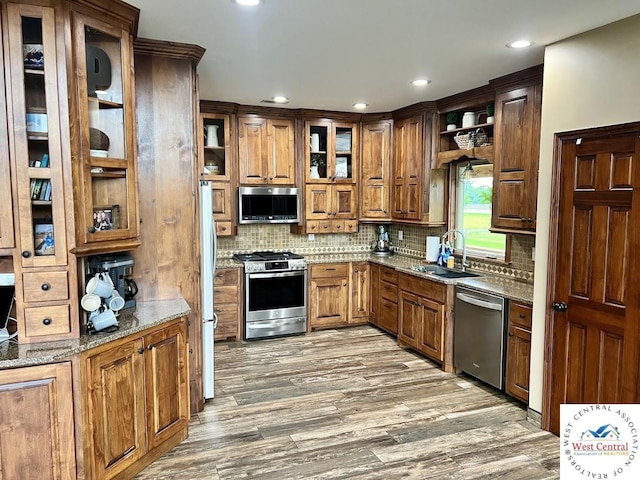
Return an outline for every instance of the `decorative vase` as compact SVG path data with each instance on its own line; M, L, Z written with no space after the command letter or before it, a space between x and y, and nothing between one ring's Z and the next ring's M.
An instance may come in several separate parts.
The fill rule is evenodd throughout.
M219 147L218 138L218 131L219 125L207 125L205 134L206 138L206 147Z
M446 130L449 131L454 130L458 127L457 126L456 124L449 124L446 126Z
M321 178L320 177L317 165L312 165L310 169L310 178L317 179Z

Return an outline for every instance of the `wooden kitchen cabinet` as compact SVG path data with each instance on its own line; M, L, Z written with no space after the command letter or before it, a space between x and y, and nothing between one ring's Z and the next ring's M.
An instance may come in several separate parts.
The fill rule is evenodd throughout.
M391 221L390 198L390 184L391 144L392 120L372 123L362 123L361 144L361 174L358 183L360 191L359 221Z
M437 119L435 111L416 114L406 118L394 119L393 138L393 151L391 185L391 218L398 222L438 226L446 224L447 174L446 169L433 168L435 154L435 143L433 139L432 126Z
M214 276L214 309L218 319L218 323L214 335L215 340L242 339L242 325L244 301L243 298L243 276L240 268L217 269Z
M0 371L0 418L2 418L2 440L0 444L0 470L3 478L11 479L28 478L67 480L77 479L76 466L71 364L67 363L52 364L10 369Z
M371 264L371 309L370 322L375 325L393 335L398 335L398 271L393 268L375 264Z
M357 222L356 186L348 184L308 184L306 188L306 199L305 203L306 213L306 233L357 233Z
M235 122L236 116L231 113L221 113L213 111L219 106L212 102L200 101L200 107L198 145L199 143L201 179L210 181L212 192L212 207L218 236L234 236L237 232L237 198L235 186L237 166L236 156L237 150L233 147L236 141Z
M239 181L240 185L295 185L295 178L294 123L291 119L268 118L255 115L238 117L238 147Z
M309 267L309 300L308 327L309 331L321 328L329 328L349 325L350 290L349 285L349 263L339 263L335 264L314 264Z
M511 301L509 308L507 347L506 374L505 390L508 394L528 404L529 394L530 364L531 340L531 327L532 311L531 306L518 303Z
M498 79L494 83L497 89L495 104L495 120L494 175L492 218L492 231L500 232L535 233L536 227L536 211L542 93L542 69L538 66L523 72L529 76L516 86L511 83L503 87Z
M353 262L351 265L350 299L351 303L351 313L349 323L352 324L367 323L370 312L370 270L368 262Z
M83 384L85 392L83 398L83 420L86 427L84 438L85 467L88 478L102 479L117 478L130 478L159 456L186 438L189 416L189 402L186 342L186 320L182 318L166 324L131 335L85 352L81 355Z
M0 113L0 256L3 249L7 249L7 255L11 254L11 250L15 244L14 238L13 211L11 181L8 136L8 129L6 113L6 108L7 100L5 94L5 68L0 75L0 94L3 99L5 107ZM4 65L4 53L2 45L0 48L0 64ZM0 23L0 38L2 38L2 26Z
M452 371L453 347L453 331L452 324L447 313L447 307L451 307L453 299L453 286L401 273L399 277L398 336L398 343L412 348L442 364L444 371Z
M69 74L69 85L75 97L70 104L77 109L77 116L71 115L76 121L71 124L71 155L73 159L76 245L72 251L77 255L90 255L131 249L140 245L137 185L136 134L132 40L138 20L139 10L126 4L109 2L112 14L106 14L101 2L97 2L95 11L88 11L84 6L72 2L71 31L74 55ZM110 63L111 78L98 74Z
M71 184L70 146L68 141L69 121L67 114L66 84L60 80L60 70L64 71L64 58L58 58L59 32L56 32L56 12L54 8L12 3L6 5L7 28L5 32L7 65L7 102L10 106L9 133L14 139L10 144L11 169L15 180L14 203L15 248L13 252L16 277L16 313L19 343L25 343L72 338L79 336L78 310L75 257L68 252L74 244L74 224L70 207L73 191ZM42 45L42 63L24 65L24 49L34 48L33 44Z

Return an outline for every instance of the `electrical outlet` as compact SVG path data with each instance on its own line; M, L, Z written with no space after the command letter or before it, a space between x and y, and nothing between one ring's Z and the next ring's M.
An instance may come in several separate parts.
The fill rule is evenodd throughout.
M398 239L399 241L403 241L404 239L404 232L401 230L399 230L398 233Z
M532 250L532 261L535 262L535 247L533 247Z
M309 234L308 235L308 240L310 241L314 241L315 239L315 234L311 233Z

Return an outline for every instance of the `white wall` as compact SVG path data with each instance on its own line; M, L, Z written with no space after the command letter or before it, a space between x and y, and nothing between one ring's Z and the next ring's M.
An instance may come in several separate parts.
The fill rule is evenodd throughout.
M538 199L534 296L531 363L530 408L541 413L544 351L544 338L546 303L547 265L554 133L593 127L640 121L640 14L548 46L545 51Z

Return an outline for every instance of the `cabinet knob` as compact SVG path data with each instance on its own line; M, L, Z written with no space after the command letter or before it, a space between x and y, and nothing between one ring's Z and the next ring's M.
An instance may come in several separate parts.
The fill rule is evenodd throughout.
M568 306L566 303L562 302L553 302L552 305L552 307L555 311L560 312L564 312L568 310Z
M515 335L511 332L509 332L508 335L509 336L511 337Z
M42 322L43 324L47 326L51 324L52 323L52 319L50 318L44 318Z
M144 352L144 347L143 349L142 347L137 350L137 351L139 354L143 354Z
M51 284L45 283L41 285L41 289L44 291L48 291L50 289L50 285Z
M25 250L24 252L23 250L21 254L23 258L29 258L31 256L31 252Z
M98 230L93 226L92 226L88 228L88 232L93 234L94 233Z
M521 218L521 222L527 222L527 219L526 219L522 217Z
M147 348L148 350L152 350L154 347L154 345L152 344L148 345Z
M343 282L343 287L346 287L347 285L346 281L344 284Z
M524 319L525 317L525 315L521 313L520 312L519 317L520 319Z

